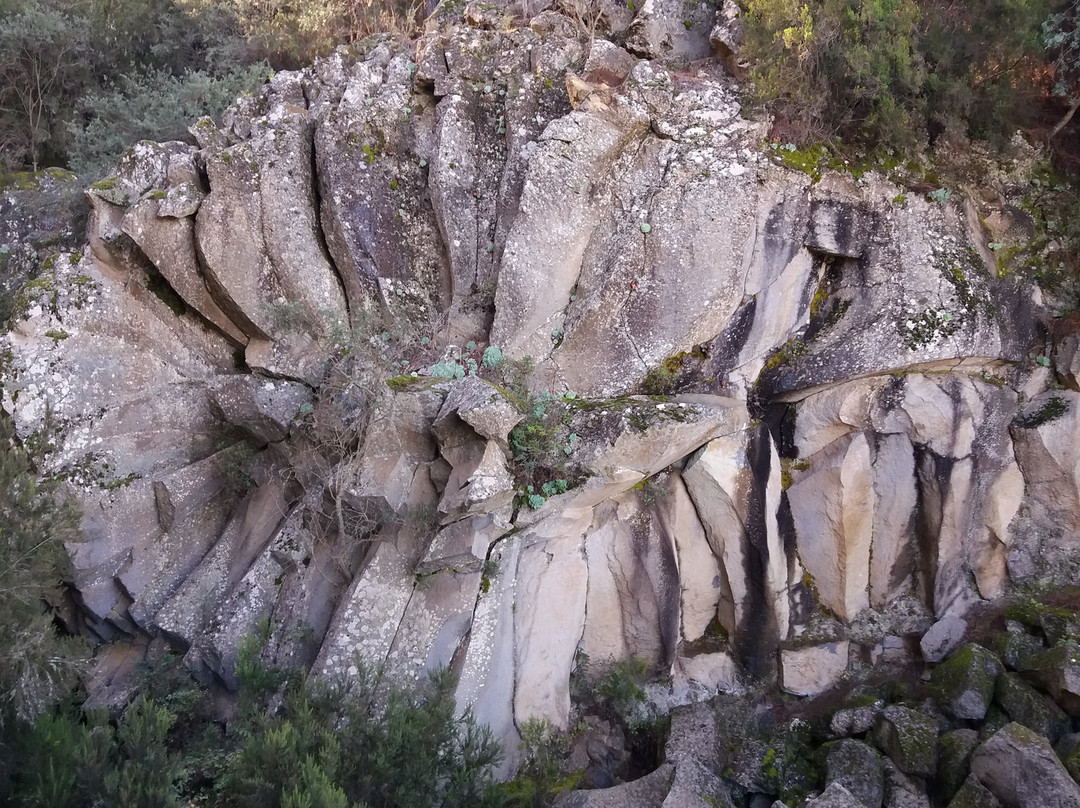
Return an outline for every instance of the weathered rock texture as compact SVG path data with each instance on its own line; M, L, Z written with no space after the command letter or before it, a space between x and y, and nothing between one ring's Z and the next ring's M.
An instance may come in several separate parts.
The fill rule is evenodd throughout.
M73 547L74 585L89 629L102 638L161 635L204 677L232 683L236 643L264 618L279 628L266 651L271 659L348 677L366 663L410 677L442 664L460 673L458 696L514 750L519 724L534 715L566 727L575 659L645 658L654 674L674 673L678 701L732 685L732 659L752 675L780 675L792 692L813 693L841 677L856 646L843 637L805 634L824 609L844 623L920 603L908 634L1037 575L1043 558L1067 574L1080 538L1080 392L1043 393L1055 377L1034 358L1056 355L1039 328L1037 297L1017 279L996 279L974 207L925 200L876 173L812 177L777 165L761 147L766 125L743 119L733 78L715 59L676 71L673 61L706 57L714 18L700 7L684 22L683 3L647 2L632 24L613 9L597 31L628 31L625 51L550 9L517 29L447 16L410 50L385 40L276 76L258 96L237 101L220 128L205 119L191 129L199 145L141 143L93 190L90 247L52 264L47 294L30 294L3 341L4 403L24 437L55 426L49 470L67 475L83 506L85 542ZM902 748L908 731L898 716L885 716L882 732ZM738 37L727 16L713 38L730 51ZM902 770L922 775L922 761L907 754Z

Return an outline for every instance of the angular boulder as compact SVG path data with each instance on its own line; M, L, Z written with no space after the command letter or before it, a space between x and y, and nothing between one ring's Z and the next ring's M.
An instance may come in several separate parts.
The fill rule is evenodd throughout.
M962 642L967 629L967 622L961 617L954 615L947 615L933 625L923 636L920 641L920 646L924 659L931 663L939 663L948 657Z
M878 718L874 731L875 743L904 773L924 777L932 776L937 769L937 723L931 716L906 707L893 705L884 709Z
M815 646L782 650L780 656L782 687L785 691L794 695L805 696L817 695L835 685L846 671L848 666L850 643L845 641Z
M856 740L846 739L832 744L829 748L827 759L827 782L838 783L843 786L858 800L868 808L881 808L884 796L884 768L881 757L878 752L866 744Z
M1021 667L1021 674L1027 679L1050 693L1058 704L1074 716L1080 715L1080 645L1074 642L1069 642L1031 656Z
M1080 808L1080 786L1070 777L1045 738L1016 723L1009 723L972 753L971 772L1006 808Z
M849 790L839 783L834 783L829 784L822 794L806 803L805 808L866 808Z
M958 719L979 720L984 718L993 698L995 684L998 676L1004 671L1002 664L992 652L977 644L971 643L964 647L943 664L937 666L932 672L930 687L936 702L951 715Z
M1055 742L1068 726L1068 715L1052 701L1023 680L1018 674L1007 672L999 676L995 687L994 700L1012 720Z

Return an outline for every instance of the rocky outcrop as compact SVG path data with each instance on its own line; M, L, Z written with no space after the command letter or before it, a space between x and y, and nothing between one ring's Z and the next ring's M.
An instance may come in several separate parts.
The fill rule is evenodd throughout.
M78 178L69 172L54 168L36 174L28 173L5 174L0 181L0 323L6 321L18 304L17 294L24 285L38 275L43 267L51 268L57 254L78 248L84 241L87 207Z
M234 685L235 645L264 620L276 627L266 658L345 678L373 665L407 678L446 664L459 673L458 697L513 750L526 718L570 723L570 677L587 654L593 668L639 656L657 678L672 675L666 704L712 696L744 675L779 678L789 692L808 696L836 684L868 654L904 656L936 618L939 626L1035 577L1044 558L1068 575L1080 538L1079 394L1055 389L1050 357L1070 355L1045 342L1035 290L985 263L977 209L921 197L880 172L806 174L777 162L763 123L743 118L732 73L708 56L710 36L733 56L738 44L737 13L649 1L631 21L610 3L594 30L625 33L618 42L587 36L579 18L549 9L517 28L497 24L498 8L445 13L411 51L382 38L275 77L257 96L238 100L219 127L206 118L191 127L196 143L138 144L90 195L89 247L60 256L30 288L3 341L4 403L23 438L50 437L46 471L67 477L83 509L85 542L72 547L74 587L89 629L100 638L162 636L205 679ZM893 707L871 718L902 775L927 776L937 729ZM928 636L927 656L948 654L951 636ZM1070 694L1069 667L1042 686ZM849 799L840 785L820 799Z
M1027 807L1042 806L1080 806L1080 788L1067 773L1045 740L1015 722L1003 727L972 754L971 766L972 774L1005 806Z

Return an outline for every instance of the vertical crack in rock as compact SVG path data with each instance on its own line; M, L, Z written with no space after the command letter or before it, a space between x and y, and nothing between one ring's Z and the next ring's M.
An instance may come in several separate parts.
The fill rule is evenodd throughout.
M761 423L751 434L747 447L747 458L750 471L746 511L746 537L748 549L743 558L748 584L747 594L748 600L738 632L737 647L740 661L752 676L762 676L768 672L777 647L778 629L775 612L775 604L771 602L769 580L770 555L766 505L766 487L771 474L771 446L767 428Z
M355 302L350 299L345 278L330 250L324 227L323 201L320 186L322 181L320 177L317 156L316 135L320 124L316 123L308 130L307 135L309 154L310 192L314 210L314 232L318 246L324 258L331 268L339 285L347 323L350 319L351 309Z

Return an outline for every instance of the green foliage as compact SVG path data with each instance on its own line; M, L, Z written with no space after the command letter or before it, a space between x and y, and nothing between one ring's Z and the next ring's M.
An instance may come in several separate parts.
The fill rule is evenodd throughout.
M250 704L258 704L281 685L283 680L281 672L268 667L261 661L261 655L269 640L273 627L269 620L263 619L257 622L254 631L244 636L237 647L237 660L233 671L239 684L241 700Z
M20 759L19 779L23 805L56 808L103 804L123 808L166 808L180 805L177 783L181 775L180 761L167 747L166 738L176 719L175 714L140 696L129 705L117 725L110 724L106 711L81 711L68 710L41 716L29 731Z
M477 725L470 712L455 718L454 677L444 670L434 671L427 682L415 688L388 683L363 666L341 686L332 687L286 678L281 671L267 670L252 660L256 647L266 640L266 624L245 645L237 666L242 695L248 693L249 704L268 703L269 696L284 684L284 708L271 715L265 709L249 711L241 745L230 759L220 787L228 805L261 807L366 805L375 808L446 808L481 805L491 783L491 770L501 753L488 728Z
M419 686L391 685L364 667L344 685L335 688L282 670L268 670L250 657L268 636L269 624L263 623L243 650L238 670L243 704L224 733L215 721L210 692L197 687L172 658L161 659L146 670L141 687L162 701L141 694L115 722L103 711L68 709L42 715L22 742L12 769L19 772L13 804L62 808L96 805L155 808L188 804L224 805L240 808L496 808L491 772L501 753L488 728L479 726L469 712L456 717L453 696L455 680L441 669ZM180 720L166 702L184 712Z
M235 66L217 74L199 70L187 71L177 76L164 69L148 68L119 76L115 83L88 93L79 102L76 118L68 124L70 141L69 158L71 168L82 177L100 177L110 171L117 158L130 144L143 139L166 140L188 140L187 128L196 119L205 115L217 118L238 95L256 87L266 79L269 69L266 63L261 62L251 65Z
M1080 192L1074 182L1058 174L1046 163L1037 166L1029 185L1029 191L1024 200L1024 207L1034 220L1034 233L1030 241L1004 247L996 252L998 274L1022 273L1035 278L1043 290L1052 294L1051 306L1058 313L1066 313L1080 307Z
M124 808L166 808L180 805L177 783L181 773L180 761L166 748L166 736L176 719L176 715L140 696L127 709L116 733L117 752L124 763L105 774L102 791L108 804Z
M945 0L923 1L924 15L917 47L927 70L924 90L928 123L940 129L961 128L976 136L1001 142L1012 135L1028 97L1035 91L1046 55L1040 39L1040 25L1056 2L1049 0L987 0L981 3L952 3Z
M928 198L943 206L946 205L951 197L951 191L946 188L939 188L927 194Z
M522 741L519 748L523 755L523 761L514 780L502 785L499 790L504 798L512 805L522 808L544 808L552 803L558 795L576 787L579 778L575 775L563 775L560 769L560 762L565 749L565 739L559 735L548 721L531 716L521 724Z
M1042 42L1053 58L1054 78L1052 89L1055 95L1067 97L1076 96L1080 86L1080 1L1074 0L1055 13L1048 16L1043 22L1040 30Z
M572 457L578 442L578 436L570 431L572 414L568 404L574 397L565 401L549 396L533 396L521 385L524 398L520 398L510 390L509 397L525 414L523 420L510 431L509 440L516 484L524 502L534 509L540 508L548 498L561 494L581 483L584 477L580 469L572 465Z
M925 74L913 48L920 11L914 0L867 0L857 3L846 0L750 0L745 18L747 55L754 61L753 76L758 97L776 101L782 114L798 127L800 139L820 139L841 135L908 146L916 140L916 118L920 110L919 92Z
M46 605L49 600L59 596L59 583L66 564L65 542L77 540L78 515L73 503L59 499L56 482L39 480L27 450L17 441L11 420L0 414L0 659L0 731L13 719L32 720L72 686L84 649L80 642L58 636ZM48 447L47 436L37 443Z
M308 756L302 763L297 784L288 792L284 794L281 804L284 808L347 808L348 800L344 792L332 783L330 779L314 759Z
M355 754L343 761L341 779L351 800L362 800L374 808L402 807L469 806L480 804L491 782L489 773L501 754L488 729L477 724L469 710L461 718L454 718L454 677L446 670L434 671L427 682L414 690L389 685L384 699L375 699L379 687L386 686L371 675L355 677L348 688L332 696L345 702L344 718L337 734L343 746Z
M101 176L130 143L142 138L191 140L185 126L203 115L217 116L241 92L253 90L266 78L268 65L275 69L305 67L315 56L327 54L339 44L360 39L378 30L413 35L424 3L409 0L67 0L0 0L0 162L11 166L68 163L92 177Z
M454 362L445 362L433 365L430 372L433 377L447 379L463 378L465 374L465 368L461 365Z
M0 4L0 157L10 165L29 164L36 172L41 161L49 156L49 143L66 111L64 101L79 89L80 78L75 56L86 45L84 28L62 3L48 0L32 0L25 2Z
M251 470L254 459L255 448L250 441L245 439L241 439L231 443L223 441L218 444L219 451L218 466L223 483L223 492L228 499L235 500L242 498L254 487L255 482L251 475Z
M492 345L484 350L482 358L482 366L485 368L496 368L504 361L503 353L498 346Z
M647 661L638 657L631 657L614 663L597 682L594 688L594 696L600 707L618 719L625 726L629 726L633 723L632 716L634 710L645 698L645 693L641 685L645 678L647 670Z
M70 709L41 716L25 734L20 745L19 781L23 805L62 808L88 803L91 796L101 792L115 744L115 731L104 711L87 711L81 714Z
M1025 91L1030 94L1038 60L1045 57L1038 30L1049 8L1048 0L989 0L985 3L959 3L931 0L748 0L744 17L746 40L744 54L751 59L751 74L757 99L771 103L781 116L779 123L789 138L805 143L840 138L849 143L913 150L925 143L929 134L959 127L982 136L1008 136L1016 126L1006 113L1017 104Z
M237 753L232 756L223 784L223 792L228 795L230 804L244 808L278 808L286 804L302 804L307 799L314 799L313 790L326 800L345 794L333 784L341 757L341 748L333 733L333 727L318 720L308 700L301 696L292 703L286 718L262 717L256 731L251 733Z
M667 493L667 481L668 477L666 473L661 473L653 477L649 477L642 480L633 486L632 490L638 491L643 505L651 506L662 500Z

